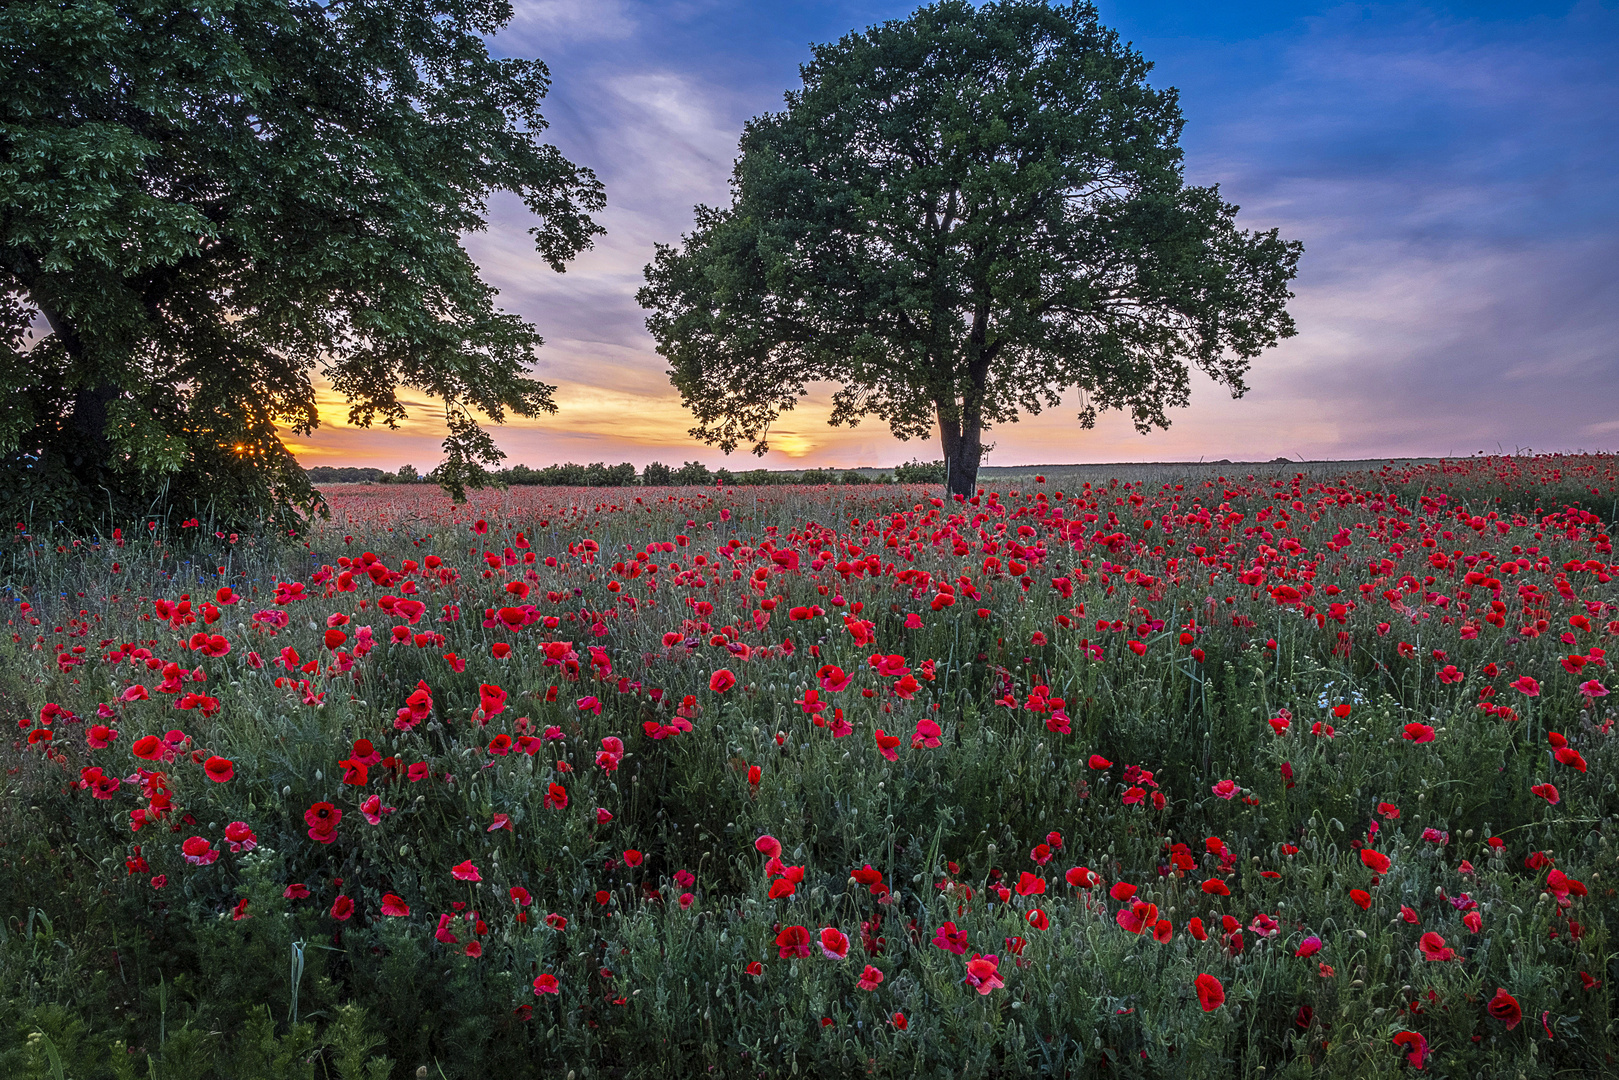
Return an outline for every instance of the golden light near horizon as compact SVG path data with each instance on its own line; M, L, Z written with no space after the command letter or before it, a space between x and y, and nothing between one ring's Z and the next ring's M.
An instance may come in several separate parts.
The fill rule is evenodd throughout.
M787 432L778 434L772 434L769 439L769 445L773 451L778 451L790 458L800 458L806 456L817 448L817 444L807 437L795 432Z

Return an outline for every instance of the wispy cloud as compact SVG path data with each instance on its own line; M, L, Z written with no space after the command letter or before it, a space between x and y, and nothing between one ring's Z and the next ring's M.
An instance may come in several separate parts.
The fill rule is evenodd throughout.
M1619 171L1619 6L1591 0L1568 4L1261 2L1234 9L1180 2L1149 6L1104 0L1102 16L1157 64L1152 80L1182 89L1189 183L1218 183L1251 228L1275 227L1307 244L1293 306L1301 334L1255 362L1249 395L1239 401L1202 379L1168 431L1141 437L1116 416L1083 433L1066 407L994 431L993 463L1307 456L1378 457L1531 446L1542 449L1619 446L1619 439ZM655 243L671 243L690 228L693 203L724 203L737 138L745 118L779 106L813 40L832 40L855 27L908 13L911 3L787 3L782 0L705 0L660 4L632 0L524 0L494 47L511 55L541 55L555 72L548 134L572 159L593 167L608 186L607 236L558 276L534 256L521 205L505 197L492 204L490 229L466 241L507 308L533 320L546 337L536 374L558 386L559 415L501 428L496 438L514 459L540 465L555 460L725 460L696 444L633 298ZM937 455L934 445L895 442L883 428L827 429L827 394L819 392L783 419L769 464L876 464ZM432 410L399 435L331 428L299 442L312 455L426 467L438 459Z
M638 22L633 5L625 0L524 0L514 5L514 17L503 35L515 40L533 44L548 52L559 46L584 42L617 41L632 37L637 32Z

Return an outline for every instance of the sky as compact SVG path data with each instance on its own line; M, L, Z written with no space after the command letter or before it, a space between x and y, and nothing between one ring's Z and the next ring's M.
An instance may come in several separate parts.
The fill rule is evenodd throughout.
M1083 431L1069 406L993 429L986 464L1370 458L1619 449L1619 64L1619 1L1341 4L1296 0L1214 4L1201 0L1099 0L1100 17L1155 65L1148 81L1180 90L1187 183L1218 184L1246 229L1277 229L1306 246L1290 307L1300 333L1255 360L1243 399L1201 378L1167 430L1141 436L1116 413ZM547 341L536 357L535 376L557 386L558 414L491 429L510 463L700 461L733 469L880 466L941 457L937 440L901 442L870 420L853 429L828 427L830 386L817 390L772 430L769 456L726 455L697 443L634 297L657 243L676 243L691 227L694 204L725 205L738 136L747 118L779 108L814 43L911 13L914 3L727 0L515 0L516 18L490 42L495 54L543 58L553 73L547 138L606 184L605 236L558 276L533 253L521 204L507 195L492 200L488 229L463 240L504 307L533 322ZM426 399L399 431L349 429L341 402L322 387L320 431L286 440L305 465L435 466L444 428Z

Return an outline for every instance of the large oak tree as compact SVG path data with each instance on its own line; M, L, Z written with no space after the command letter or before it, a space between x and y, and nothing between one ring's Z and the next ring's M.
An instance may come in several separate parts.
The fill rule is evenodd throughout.
M207 503L228 518L312 503L313 492L277 435L278 423L304 434L318 424L311 374L321 372L350 403L350 422L396 424L406 413L398 391L409 386L442 402L450 430L441 477L457 494L501 455L476 420L554 411L550 388L527 375L539 338L531 324L499 310L459 239L485 227L485 200L498 189L518 194L537 220L531 231L540 254L556 270L591 242L604 193L594 176L540 140L549 74L540 61L491 58L484 42L513 15L504 0L11 0L0 7L0 506L85 524Z
M756 117L743 130L730 208L697 207L695 228L678 247L659 246L639 297L675 385L698 422L691 434L729 452L745 441L765 453L771 424L819 381L835 382L833 424L877 416L902 440L939 431L952 491L973 489L986 429L1079 395L1079 424L1091 427L1099 410L1126 409L1140 431L1168 425L1167 410L1188 403L1192 362L1240 396L1249 360L1295 330L1285 307L1302 246L1270 232L1242 231L1216 188L1184 184L1177 94L1147 85L1148 63L1100 23L1088 2L1055 8L1026 0L982 5L950 0L814 49L783 111Z

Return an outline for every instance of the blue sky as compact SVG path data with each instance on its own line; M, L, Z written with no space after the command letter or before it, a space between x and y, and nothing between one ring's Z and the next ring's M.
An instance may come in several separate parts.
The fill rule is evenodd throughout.
M1292 307L1301 334L1257 359L1243 400L1203 382L1167 431L1140 437L1115 416L1084 432L1066 407L995 430L990 463L1421 456L1530 448L1540 451L1619 447L1619 3L1206 3L1105 1L1101 17L1155 64L1151 82L1180 89L1188 182L1219 185L1249 228L1276 228L1306 244ZM551 274L529 248L520 205L497 197L489 229L466 243L507 307L534 321L546 338L538 374L558 386L559 415L496 432L514 462L726 460L694 442L633 298L655 242L675 242L690 226L693 203L722 203L742 122L781 104L809 44L911 12L913 4L736 2L732 0L518 0L516 18L492 43L497 53L544 58L556 80L546 107L552 140L572 159L595 169L608 188L607 235L564 275ZM783 421L766 465L868 465L939 456L936 443L898 443L882 428L828 429L821 392ZM295 446L305 463L435 464L440 434L427 408L400 433L362 433L333 424Z

